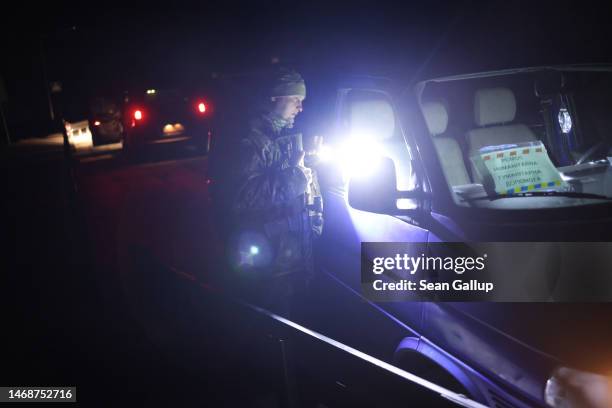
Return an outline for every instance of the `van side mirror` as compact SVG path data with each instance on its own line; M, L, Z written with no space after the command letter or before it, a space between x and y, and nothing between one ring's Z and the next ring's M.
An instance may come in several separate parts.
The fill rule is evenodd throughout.
M419 190L411 191L397 191L397 179L395 167L393 160L387 157L383 157L378 159L367 174L363 174L351 177L348 184L348 202L351 207L359 210L382 214L395 215L413 215L418 207L418 201L427 197L427 194Z

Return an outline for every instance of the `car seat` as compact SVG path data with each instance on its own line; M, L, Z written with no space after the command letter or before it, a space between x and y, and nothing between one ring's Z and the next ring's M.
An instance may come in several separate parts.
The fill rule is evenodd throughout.
M422 109L428 129L431 135L445 178L450 186L466 185L471 183L465 164L462 151L457 140L446 134L448 126L448 113L446 108L441 102L427 102L422 105Z
M481 88L474 93L474 120L478 127L467 132L466 136L468 143L470 157L477 155L481 147L529 142L538 140L534 133L526 125L518 123L512 123L515 119L517 107L514 94L509 88ZM481 182L472 162L471 167L474 178Z

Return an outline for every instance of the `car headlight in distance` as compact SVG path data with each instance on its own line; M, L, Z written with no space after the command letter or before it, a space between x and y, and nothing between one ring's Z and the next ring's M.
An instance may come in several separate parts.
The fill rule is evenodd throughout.
M612 378L607 376L585 372L567 367L558 367L553 373L546 384L544 392L545 401L550 407L559 408L588 408L606 408L612 406Z

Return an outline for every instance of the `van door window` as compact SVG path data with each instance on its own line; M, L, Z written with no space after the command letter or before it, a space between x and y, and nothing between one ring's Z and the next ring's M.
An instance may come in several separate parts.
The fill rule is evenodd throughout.
M413 173L409 148L406 144L396 114L393 103L388 94L378 90L353 89L341 91L340 130L342 141L339 146L350 156L345 159L354 167L349 166L343 170L349 173L344 175L350 177L350 171L363 170L375 155L390 157L396 166L398 190L410 190L416 187L416 178Z

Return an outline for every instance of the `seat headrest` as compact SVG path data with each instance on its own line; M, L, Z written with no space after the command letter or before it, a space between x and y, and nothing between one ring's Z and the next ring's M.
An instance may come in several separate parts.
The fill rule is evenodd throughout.
M474 105L475 123L479 126L484 126L494 124L498 124L510 122L514 120L516 113L516 103L514 95L510 89L504 88L487 88L477 90L474 99Z
M427 102L422 105L422 109L429 132L433 135L438 135L442 134L446 131L448 123L448 115L447 111L445 107L442 103L438 102Z

